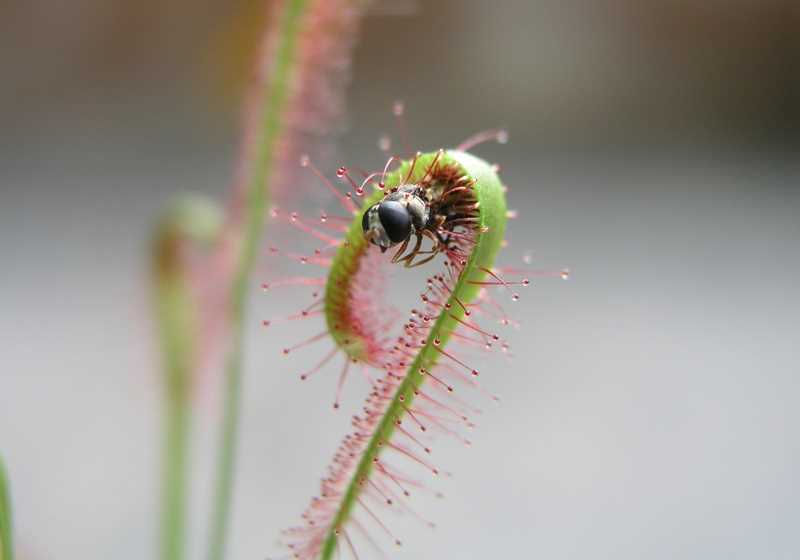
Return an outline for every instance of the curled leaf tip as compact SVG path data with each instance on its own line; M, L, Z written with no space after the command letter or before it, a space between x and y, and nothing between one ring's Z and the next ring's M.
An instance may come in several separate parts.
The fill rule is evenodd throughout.
M300 376L306 380L340 353L346 357L337 384L337 398L352 363L372 378L372 388L361 411L353 419L354 431L344 439L316 497L302 516L306 523L285 533L292 555L301 559L332 558L341 546L350 549L355 535L365 536L367 524L389 533L375 510L378 504L405 509L418 484L405 470L410 463L436 477L443 472L431 461L430 434L435 431L455 438L468 447L472 442L460 433L475 426L470 417L481 412L461 398L463 388L478 388L479 371L470 362L468 351L508 350L508 346L492 325L509 321L501 303L490 293L494 287L507 291L522 281L507 280L493 262L504 241L507 216L505 189L494 166L460 148L418 154L406 161L391 157L384 170L365 174L363 181L356 180L344 166L335 173L349 191L337 195L344 214L337 216L326 213L311 232L299 218L288 222L320 240L319 231L337 231L344 237L332 246L334 255L323 263L327 276L286 279L285 284L325 284L322 306L327 331L300 344L330 338L335 346L318 365ZM419 303L404 317L395 310L386 291L387 271L395 267L422 268L431 272L421 289ZM502 132L492 132L492 139L505 138ZM326 180L326 189L337 188Z

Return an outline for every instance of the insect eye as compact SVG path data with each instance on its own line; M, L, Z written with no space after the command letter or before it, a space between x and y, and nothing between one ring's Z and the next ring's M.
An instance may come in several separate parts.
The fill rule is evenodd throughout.
M381 223L389 239L394 243L398 243L403 241L408 238L411 233L412 220L405 206L399 202L393 201L383 201L378 208L378 215Z

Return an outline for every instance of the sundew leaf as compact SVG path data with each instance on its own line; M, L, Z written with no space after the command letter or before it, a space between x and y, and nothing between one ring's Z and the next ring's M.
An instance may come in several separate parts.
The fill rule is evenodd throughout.
M507 216L505 189L492 165L468 153L460 151L441 151L419 155L385 176L383 188L366 197L360 210L354 212L354 218L331 264L324 299L324 312L329 332L337 345L353 361L360 361L386 371L367 400L363 415L354 419L355 431L345 439L316 498L303 516L308 525L291 529L285 533L294 539L289 546L297 559L330 559L343 547L355 550L347 531L356 508L364 507L367 516L388 532L362 498L368 492L392 504L400 494L410 495L403 485L404 478L382 460L387 451L403 454L437 474L438 470L427 463L419 449L429 452L405 427L404 421L411 418L407 424L425 433L428 423L436 424L435 416L424 413L423 406L432 406L443 412L455 410L428 395L425 385L433 384L446 395L454 390L445 380L445 374L470 378L479 375L447 349L458 330L475 334L489 346L498 338L478 327L474 314L480 309L481 291L490 276L505 284L492 270L495 258L503 243ZM424 310L414 310L405 334L392 349L380 348L373 331L364 326L363 317L370 296L363 291L357 292L355 284L363 281L362 264L377 250L365 237L361 224L364 210L379 202L394 188L407 184L432 184L440 195L463 199L458 208L469 208L469 217L454 221L455 243L444 254L444 270L428 279ZM415 451L406 446L410 441L419 444ZM358 531L363 532L363 526L357 522ZM397 442L398 434L406 440Z

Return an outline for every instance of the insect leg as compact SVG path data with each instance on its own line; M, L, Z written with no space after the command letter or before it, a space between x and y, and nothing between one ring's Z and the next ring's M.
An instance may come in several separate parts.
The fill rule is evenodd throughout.
M422 233L431 240L435 249L438 253L442 248L449 248L449 236L445 238L437 231L426 230Z
M418 233L416 233L416 240L414 248L407 256L403 257L402 261L405 263L405 267L409 268L412 266L412 262L414 258L420 251L421 246L422 242L422 236Z
M440 250L436 249L432 251L430 255L412 264L406 264L406 267L409 268L420 266L429 262L436 257Z
M435 258L442 249L442 248L434 239L434 243L431 249L427 251L417 251L415 255L429 255L413 264L409 262L405 265L409 268L419 266L425 264ZM432 237L429 234L428 237Z
M406 250L409 243L410 237L404 240L399 249L392 258L391 261L392 263L396 263L401 260L401 256Z

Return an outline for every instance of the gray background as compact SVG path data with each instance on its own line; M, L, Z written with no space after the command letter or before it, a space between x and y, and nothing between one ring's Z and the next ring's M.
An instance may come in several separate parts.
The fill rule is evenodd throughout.
M510 307L524 325L511 336L516 358L510 367L497 358L484 367L484 384L504 397L501 407L487 406L469 450L443 439L434 454L455 477L431 482L447 499L418 501L419 511L439 524L435 531L385 515L405 545L392 558L790 559L800 557L797 347L800 216L796 62L797 10L787 2L528 2L384 2L370 19L356 55L348 101L350 127L338 142L341 161L370 168L383 163L374 141L391 127L391 100L406 98L411 135L421 150L451 145L478 129L508 125L512 143L477 150L500 164L519 218L511 225L507 264L532 251L538 268L572 268L571 280L541 279ZM2 87L0 91L0 341L0 448L12 475L20 559L141 559L155 556L159 444L160 386L147 293L147 242L159 209L176 192L191 189L222 197L232 170L238 128L236 70L238 26L252 26L248 2L73 2L30 1L0 8ZM336 367L303 385L295 378L314 356L282 358L279 349L318 328L295 323L271 335L258 328L258 320L296 312L298 301L254 292L248 338L246 393L231 558L262 558L275 552L277 532L298 520L366 388L357 377L347 387L343 413L331 412ZM197 391L192 558L201 558L217 406L213 373ZM395 281L390 290L402 300L413 292ZM253 283L270 275L262 267Z

